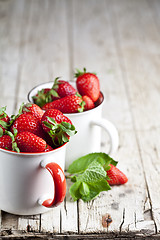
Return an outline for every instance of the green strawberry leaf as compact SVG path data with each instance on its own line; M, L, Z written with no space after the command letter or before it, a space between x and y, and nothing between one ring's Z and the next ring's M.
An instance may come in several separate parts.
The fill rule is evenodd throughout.
M72 136L76 134L78 132L75 129L74 125L71 124L66 122L62 122L58 124L53 118L47 116L48 122L46 121L42 122L51 130L48 133L52 139L54 145L59 146L63 145L64 143L69 141L69 136Z
M0 125L6 129L8 129L10 125L6 122L2 120L0 120Z
M6 106L1 108L0 109L0 119L5 118L7 115L5 111L6 111Z
M0 137L4 136L3 135L3 130L0 126Z

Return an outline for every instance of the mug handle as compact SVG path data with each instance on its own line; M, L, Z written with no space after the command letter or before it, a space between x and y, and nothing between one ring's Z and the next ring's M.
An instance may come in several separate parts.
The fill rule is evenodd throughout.
M91 124L99 126L103 128L108 134L110 138L110 148L108 154L112 155L113 154L117 151L119 143L119 137L118 132L116 128L113 123L112 124L109 120L102 118L98 119L92 120Z
M54 198L52 199L44 199L44 197L42 197L38 199L38 203L43 206L50 208L58 206L64 200L66 193L66 181L64 173L62 169L58 164L54 162L48 163L46 165L45 161L41 161L41 167L42 167L48 170L51 175L53 179L55 190L54 194Z

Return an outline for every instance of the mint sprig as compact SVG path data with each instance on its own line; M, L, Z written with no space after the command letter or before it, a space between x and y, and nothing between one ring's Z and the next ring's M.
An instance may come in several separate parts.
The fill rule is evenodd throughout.
M110 166L108 165L112 164L116 166L117 162L114 160L108 155L104 153L101 152L95 153L88 154L76 160L70 165L68 169L68 173L71 175L67 177L70 178L73 183L69 190L70 194L75 202L77 199L82 199L84 202L89 201L95 198L103 191L107 191L111 189L107 181L108 177L106 171L107 170L109 170Z

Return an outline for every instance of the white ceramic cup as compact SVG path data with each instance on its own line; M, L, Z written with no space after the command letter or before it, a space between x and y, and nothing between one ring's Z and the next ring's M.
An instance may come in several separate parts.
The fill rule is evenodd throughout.
M66 143L64 145L54 150L48 152L40 153L18 153L7 150L1 149L0 150L0 209L10 213L21 215L30 215L42 213L48 211L49 209L58 205L63 201L66 193L66 183L65 176L63 170L64 170L66 147Z
M105 131L106 131L109 136L110 142L110 147L108 152L106 153L111 156L115 153L118 147L119 143L119 137L118 132L116 128L113 123L104 118L102 118L102 108L104 104L104 98L102 93L102 100L100 104L94 108L90 110L79 113L63 114L65 115L71 120L77 131L77 134L72 137L67 147L66 153L65 168L67 170L69 165L75 160L80 157L89 153L96 152L100 152L101 150L101 129ZM47 83L41 84L32 89L28 94L28 100L29 102L33 102L33 101L32 97L36 95L39 89L40 90L46 88L51 88L53 84L53 82L49 82ZM75 88L75 84L74 82L69 82L74 86Z

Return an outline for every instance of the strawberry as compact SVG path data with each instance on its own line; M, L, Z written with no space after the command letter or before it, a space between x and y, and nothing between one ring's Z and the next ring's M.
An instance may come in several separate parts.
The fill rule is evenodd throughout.
M10 136L8 135L4 135L0 137L0 148L7 149L8 150L12 150L12 140Z
M91 98L86 95L84 95L83 97L82 95L82 100L85 102L84 109L86 111L91 109L95 107L94 103Z
M53 88L56 92L57 90L57 92L61 99L62 98L66 96L75 95L77 91L69 82L62 80L58 80L58 78L56 78L54 83Z
M28 113L32 115L38 119L40 123L41 121L41 119L44 113L42 109L37 105L32 103L28 103L24 105L23 104L22 111L24 113Z
M30 132L26 131L24 132L19 132L16 137L16 141L17 145L21 152L28 152L32 153L39 152L44 152L46 147L46 143L45 140L44 140L36 135Z
M77 70L77 73L75 75L76 79L76 83L78 91L82 96L85 95L89 96L92 100L93 102L97 101L98 98L100 93L100 86L98 77L93 73L88 72L87 73L85 68L84 67L84 72Z
M94 101L95 107L98 106L103 102L104 98L103 93L102 95L101 91L99 97L95 103Z
M118 169L118 168L111 164L110 163L110 168L107 172L107 176L109 177L109 180L107 180L110 186L111 185L118 185L125 184L128 180L128 179L125 174Z
M52 151L53 149L50 145L46 144L46 148L45 148L44 152Z
M6 112L6 107L2 107L1 109L0 107L0 128L1 132L0 130L0 135L1 137L4 133L7 128L8 130L10 118L9 117L6 113L5 110Z
M71 95L72 95L76 94L77 90L68 82L63 80L59 80L59 77L57 77L54 81L52 88L46 88L39 91L38 92L36 95L37 96L33 96L33 100L38 106L43 107L45 104L66 96Z
M71 120L68 117L64 116L62 112L56 109L50 109L46 111L42 117L41 122L42 122L42 126L45 132L47 132L52 139L54 145L56 146L60 146L69 141L69 137L75 134L76 132L75 128L72 124Z
M28 131L33 133L37 135L38 136L43 138L43 131L42 127L37 118L36 118L32 115L28 113L24 113L26 114L21 114L16 118L11 127L11 131L13 134L14 130L12 129L17 129L18 134L20 132Z
M42 108L44 110L52 109L56 109L60 110L63 113L71 113L82 112L84 109L84 103L80 96L74 95L69 95L71 96L67 96L63 98L56 100L50 103L45 104Z
M15 142L15 138L16 132L15 130L13 135L10 131L6 130L5 131L5 132L3 136L1 137L0 138L0 147L4 149L10 150L18 152L20 152L19 148L17 147L17 143Z

